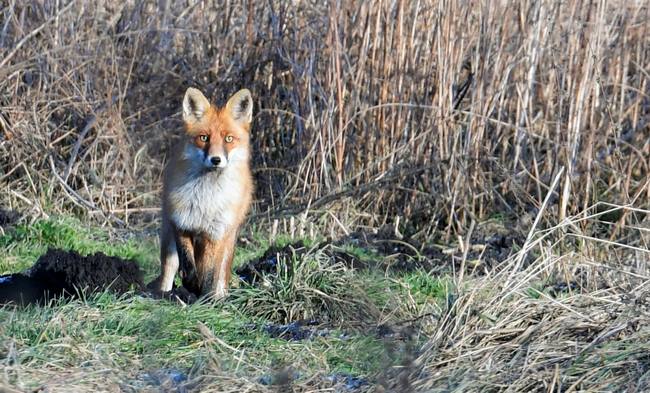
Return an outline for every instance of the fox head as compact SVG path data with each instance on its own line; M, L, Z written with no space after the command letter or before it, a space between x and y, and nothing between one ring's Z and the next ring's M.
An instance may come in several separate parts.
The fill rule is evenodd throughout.
M209 100L197 89L189 87L185 94L182 107L183 117L186 127L187 141L184 152L184 158L199 164L208 170L224 169L239 163L247 163L249 156L249 134L252 117L252 108L253 104L250 91L243 89L234 94L228 101L224 107L218 108L210 104Z

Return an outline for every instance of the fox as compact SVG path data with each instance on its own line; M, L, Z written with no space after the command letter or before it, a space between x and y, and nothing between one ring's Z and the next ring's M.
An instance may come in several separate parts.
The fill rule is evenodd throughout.
M172 291L177 271L181 277L183 286L197 296L206 296L218 299L227 295L237 236L250 208L254 188L250 166L250 132L253 110L252 96L248 89L243 89L234 94L222 108L211 104L200 90L190 86L186 91L182 104L182 116L185 130L182 142L171 157L163 172L162 213L162 222L160 234L160 249L161 271L159 276L150 284L150 288L162 292Z

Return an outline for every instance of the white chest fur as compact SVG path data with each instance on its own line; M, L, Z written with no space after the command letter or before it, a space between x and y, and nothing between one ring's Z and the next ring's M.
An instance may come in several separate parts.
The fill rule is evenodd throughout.
M227 168L221 172L209 172L195 173L186 177L185 181L175 184L169 191L169 203L171 210L171 219L178 227L184 230L205 232L210 238L217 240L223 237L226 232L236 225L236 208L241 201L242 189L241 180L235 168Z

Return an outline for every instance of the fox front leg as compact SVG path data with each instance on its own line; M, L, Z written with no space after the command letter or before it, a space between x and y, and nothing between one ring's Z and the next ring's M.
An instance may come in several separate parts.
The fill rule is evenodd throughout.
M184 286L190 291L198 295L199 295L201 290L196 269L194 248L193 239L191 234L177 229L175 232L175 240L180 263L180 275Z
M160 255L161 269L160 275L153 281L148 284L147 287L150 291L157 292L168 292L172 290L175 277L179 267L179 255L175 240L174 230L170 223L163 220L162 230L160 239L161 243Z
M199 279L201 283L201 294L215 299L219 299L225 297L228 291L228 285L231 274L231 269L236 241L235 231L218 240L206 238L203 239L196 255L196 261Z

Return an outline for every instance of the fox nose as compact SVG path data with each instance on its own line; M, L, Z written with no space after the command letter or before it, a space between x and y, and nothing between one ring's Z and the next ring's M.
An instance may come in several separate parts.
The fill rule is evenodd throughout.
M210 162L211 162L214 167L215 165L215 167L219 165L221 161L221 158L219 156L215 156L210 158Z

